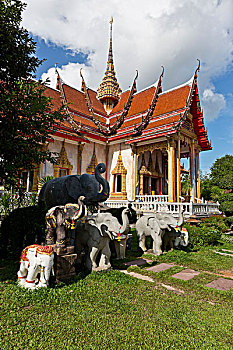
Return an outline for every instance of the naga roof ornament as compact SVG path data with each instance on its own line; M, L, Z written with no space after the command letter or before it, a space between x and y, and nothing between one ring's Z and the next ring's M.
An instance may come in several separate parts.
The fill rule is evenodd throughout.
M200 59L197 59L198 63L198 67L196 69L192 79L192 83L190 91L189 96L186 102L185 112L181 118L180 118L179 122L176 127L177 130L181 130L180 129L183 123L186 119L186 118L191 106L193 98L195 87L197 84L197 74L200 70Z
M80 131L81 125L77 125L75 121L74 120L73 116L69 109L67 105L67 101L63 87L63 81L57 69L57 62L55 65L55 73L57 74L57 78L56 89L60 91L62 103L66 112L66 118L67 120L71 125L74 131L78 133L80 136Z
M104 77L98 89L97 90L97 96L99 100L103 103L107 111L110 112L114 105L119 101L122 90L121 90L117 81L116 74L114 68L113 58L112 43L112 27L113 19L111 16L110 25L110 39L109 52L108 57L107 66ZM106 108L106 107L110 105L110 108Z
M136 71L136 75L133 82L128 99L121 114L117 119L115 123L111 126L102 125L99 121L98 117L96 117L90 98L88 94L88 90L85 83L84 78L82 74L82 69L80 69L80 75L82 79L82 90L84 93L87 105L89 110L91 114L92 120L94 122L98 129L100 133L105 136L110 136L116 134L118 129L119 129L124 122L124 120L127 115L133 99L133 96L137 90L136 87L136 82L138 75L138 71Z
M137 126L135 126L134 133L137 135L141 135L143 131L147 126L149 124L150 118L153 115L154 111L158 98L158 94L161 93L162 89L161 85L163 74L164 76L164 68L162 65L162 71L156 85L155 91L151 102L147 111L147 114L142 119L142 123Z

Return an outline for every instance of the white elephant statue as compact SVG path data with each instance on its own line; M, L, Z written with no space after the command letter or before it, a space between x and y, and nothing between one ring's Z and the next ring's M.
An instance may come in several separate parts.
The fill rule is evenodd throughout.
M20 285L26 288L33 289L40 287L47 287L49 282L50 275L51 271L54 275L54 268L53 270L54 260L54 254L52 246L42 246L36 244L25 247L21 253L20 262L20 268L17 274L18 276L18 280ZM40 278L38 282L37 280L38 274L40 274Z
M111 268L110 258L111 254L109 246L109 242L115 238L125 239L129 229L129 220L127 214L129 211L128 207L122 211L122 220L123 224L121 225L117 219L110 213L98 213L94 215L90 216L86 218L84 223L80 222L78 223L75 234L75 250L79 258L83 249L85 250L85 267L90 270L103 270ZM99 266L97 266L96 258L97 258L99 252L101 252Z
M174 228L180 231L184 221L183 214L180 210L179 218L178 220L170 214L166 212L162 212L143 216L138 220L136 224L136 228L137 234L139 238L139 246L145 253L147 250L145 243L147 236L151 236L153 241L153 253L156 255L162 255L162 240L166 230L170 231Z

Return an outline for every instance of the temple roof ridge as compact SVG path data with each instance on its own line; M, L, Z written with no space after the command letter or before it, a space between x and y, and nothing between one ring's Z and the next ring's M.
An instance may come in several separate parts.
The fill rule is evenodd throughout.
M183 83L179 85L164 91L160 93L160 95L165 94L172 91L176 90L183 87L188 86L191 88L193 83L194 78L194 74L189 80L184 83Z
M142 89L136 92L135 95L139 94L140 93L145 91L154 87L157 88L159 81L159 77L154 83L149 86Z
M196 69L194 73L189 80L184 83L181 84L177 86L167 90L160 93L160 95L170 92L174 90L176 90L185 86L189 86L191 89L193 86L194 82L196 82L197 76L197 72L201 71L200 70L200 61L201 60L197 59L198 63L198 67Z

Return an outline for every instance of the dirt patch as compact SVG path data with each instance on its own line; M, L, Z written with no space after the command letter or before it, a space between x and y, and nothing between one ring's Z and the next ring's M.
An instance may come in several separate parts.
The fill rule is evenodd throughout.
M233 271L231 270L228 270L224 271L219 271L221 275L225 277L232 278L233 280Z

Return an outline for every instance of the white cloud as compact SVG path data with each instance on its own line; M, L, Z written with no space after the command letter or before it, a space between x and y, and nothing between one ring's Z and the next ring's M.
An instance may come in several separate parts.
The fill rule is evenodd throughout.
M203 93L202 100L203 107L205 112L205 118L209 121L211 121L217 118L221 109L225 108L226 104L226 102L224 96L221 94L217 93L210 89L205 89Z
M91 87L96 89L101 81L106 67L109 41L109 20L112 14L114 19L113 30L113 47L115 68L120 85L123 89L127 89L132 82L137 68L139 70L138 89L142 89L157 80L161 70L161 65L165 65L165 75L163 81L163 88L167 89L187 81L193 73L197 65L196 58L200 58L202 63L199 78L199 86L201 93L205 91L205 102L208 106L210 99L222 109L223 103L223 96L215 93L210 79L221 75L232 63L233 43L232 39L233 27L233 4L232 0L164 0L148 0L143 2L139 0L37 0L27 0L28 5L23 17L23 24L28 30L46 40L71 49L76 52L80 51L88 54L88 64L83 71L87 84ZM71 63L61 68L62 78L80 89L79 64ZM213 96L208 96L208 91L212 91ZM210 109L208 116L214 115ZM47 75L51 75L50 69Z

